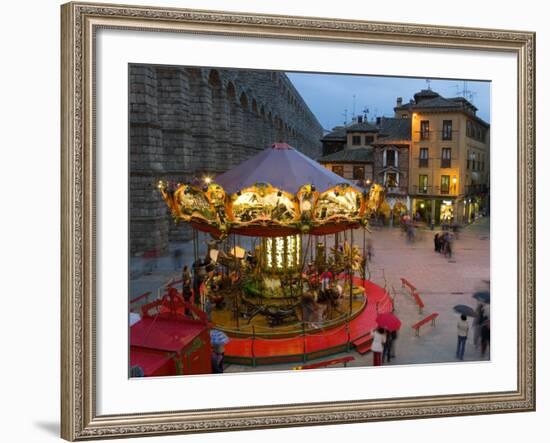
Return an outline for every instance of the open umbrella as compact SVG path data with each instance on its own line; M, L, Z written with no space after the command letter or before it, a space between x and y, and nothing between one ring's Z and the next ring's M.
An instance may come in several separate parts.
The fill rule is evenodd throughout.
M473 298L483 303L490 303L490 292L488 291L478 291L473 294Z
M401 322L398 317L397 317L392 313L388 312L386 313L382 313L377 315L376 319L376 323L377 323L379 327L383 328L391 332L399 330L401 326Z
M211 344L214 346L222 346L229 342L229 337L223 332L219 330L215 329L211 329L210 332L210 336Z
M469 306L460 304L453 307L454 311L458 312L457 313L472 317L476 317L476 313L475 313L474 309Z

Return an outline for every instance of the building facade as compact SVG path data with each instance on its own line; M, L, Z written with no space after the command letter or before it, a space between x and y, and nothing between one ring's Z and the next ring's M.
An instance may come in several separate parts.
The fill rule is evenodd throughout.
M434 91L422 90L414 95L414 99L405 105L398 99L394 117L411 120L411 130L409 182L409 194L412 200L412 213L428 223L467 223L473 220L480 211L488 209L489 173L490 142L489 137L489 125L476 115L477 108L463 97L444 98Z
M321 153L322 127L285 74L281 72L141 65L130 65L130 84L129 117L130 131L130 242L132 255L154 251L167 251L169 240L183 240L190 237L189 227L174 225L155 186L158 180L189 182L198 177L211 176L224 172L276 142L286 142L312 158L317 158Z
M326 167L345 178L363 187L369 187L371 183L378 183L384 185L386 189L386 200L389 205L389 210L398 213L408 210L410 204L408 198L410 130L410 120L398 118L381 117L372 122L365 121L362 117L358 117L349 125L334 128L331 132L323 137L322 142L324 155L317 160Z
M406 104L398 97L393 118L381 117L372 122L368 122L359 117L349 125L339 126L322 138L323 154L318 161L345 178L367 186L372 182L384 185L387 191L386 198L392 213L401 212L405 209L427 223L467 223L473 221L478 213L489 210L490 125L476 115L477 107L462 97L445 98L430 89L420 91Z

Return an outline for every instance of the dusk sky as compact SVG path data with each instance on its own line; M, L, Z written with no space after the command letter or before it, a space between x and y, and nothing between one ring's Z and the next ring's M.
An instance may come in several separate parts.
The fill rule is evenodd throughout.
M369 108L368 119L373 120L378 116L393 117L397 97L403 97L403 103L407 103L415 93L422 89L427 89L428 85L426 79L421 79L331 74L287 73L289 78L320 122L324 129L330 130L335 126L344 124L346 108L348 124L353 116L355 94L355 115L363 115L364 109ZM490 124L490 82L472 81L467 81L466 86L462 80L440 80L430 79L430 88L445 98L463 96L462 92L465 85L467 90L466 97L478 108L477 115ZM473 92L473 96L468 95Z

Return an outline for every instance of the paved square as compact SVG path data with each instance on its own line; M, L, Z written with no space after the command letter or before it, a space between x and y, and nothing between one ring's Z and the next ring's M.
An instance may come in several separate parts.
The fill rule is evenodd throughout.
M473 224L465 227L454 242L452 258L447 258L434 251L433 237L436 231L417 229L415 242L409 243L399 228L371 228L371 233L366 235L372 239L373 255L369 267L372 281L388 290L394 295L395 313L403 322L395 346L395 359L391 360L391 365L456 362L455 356L457 336L456 325L459 317L451 308L457 304L466 304L475 308L476 303L472 296L474 291L488 288L490 277L489 218L481 218ZM171 278L179 278L179 272L174 271L174 263L171 257L163 257L153 261L141 259L132 261L131 299L146 291L152 291L152 297L156 296L158 288ZM292 369L296 364L263 365L256 368L232 364L226 368L226 372L266 371ZM469 330L464 360L471 361L489 360L489 351L483 357L473 343L473 329ZM418 292L425 305L421 314L408 289L401 287L400 277L404 277L417 287ZM352 355L355 359L349 366L372 366L372 353L362 355L352 351L334 356ZM428 324L421 328L419 337L415 335L412 325L435 311L439 314L434 328ZM175 244L170 247L183 249L183 262L191 264L192 244ZM362 233L358 230L354 236L355 242L362 244Z

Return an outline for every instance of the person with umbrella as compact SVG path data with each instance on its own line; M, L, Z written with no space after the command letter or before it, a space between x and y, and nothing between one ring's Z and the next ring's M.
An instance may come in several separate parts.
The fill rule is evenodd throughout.
M386 335L384 329L379 326L374 332L373 336L373 340L372 344L371 349L373 353L373 366L382 366L382 354L384 349L384 345L386 340Z
M382 363L385 359L390 363L391 358L395 358L394 351L394 344L397 337L397 332L401 325L401 321L394 314L390 312L386 312L378 315L376 319L377 325L385 331L385 340L382 352Z
M487 350L488 346L490 342L490 318L489 311L487 311L483 318L483 322L481 324L481 355L484 356Z
M465 314L461 314L461 316L457 324L457 330L458 336L456 354L456 358L462 360L464 359L465 345L467 338L469 330L469 326L467 321L467 317Z
M474 339L474 343L478 346L481 339L481 355L483 356L485 353L490 340L490 333L489 310L487 305L490 303L490 292L486 290L478 291L473 294L473 298L479 302L477 310L476 329Z
M229 342L229 338L226 334L219 330L215 329L210 329L210 339L212 347L212 354L211 358L212 368L212 373L223 373L224 353L224 346Z

